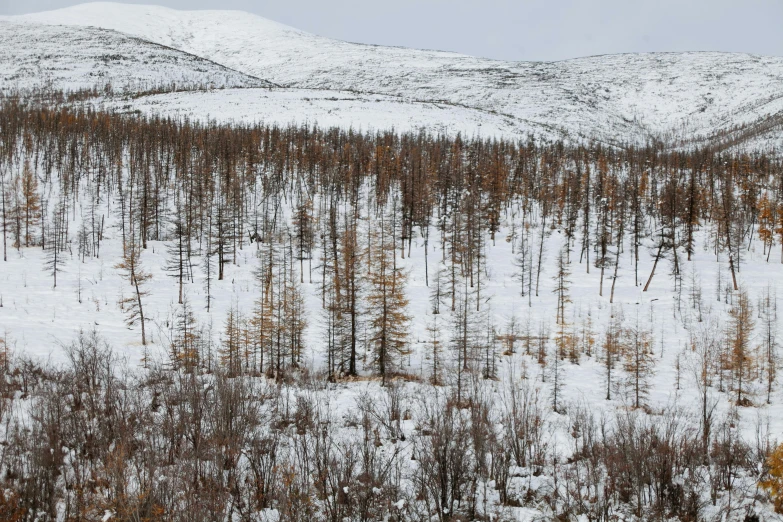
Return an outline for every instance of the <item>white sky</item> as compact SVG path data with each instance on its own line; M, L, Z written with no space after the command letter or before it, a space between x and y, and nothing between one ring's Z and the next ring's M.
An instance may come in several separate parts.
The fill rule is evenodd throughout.
M556 60L598 54L655 51L724 51L783 56L783 0L445 0L214 0L149 0L136 3L154 3L180 9L236 9L251 12L320 35L355 42L453 51L478 56L508 60ZM0 14L17 14L54 9L80 3L72 0L0 0Z

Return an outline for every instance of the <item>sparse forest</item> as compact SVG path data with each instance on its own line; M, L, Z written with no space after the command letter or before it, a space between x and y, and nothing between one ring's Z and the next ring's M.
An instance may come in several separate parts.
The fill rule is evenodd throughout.
M62 94L44 105L10 95L0 100L0 215L3 255L0 274L17 259L47 281L49 298L66 301L71 309L117 310L123 320L119 327L71 325L71 335L50 341L64 356L50 362L27 354L7 314L29 306L4 275L0 296L0 520L362 521L575 520L774 520L783 505L778 333L776 283L783 268L783 164L778 156L644 147L571 146L534 139L521 142L415 133L364 133L316 126L224 125L95 111ZM97 294L96 267L119 282L114 294Z

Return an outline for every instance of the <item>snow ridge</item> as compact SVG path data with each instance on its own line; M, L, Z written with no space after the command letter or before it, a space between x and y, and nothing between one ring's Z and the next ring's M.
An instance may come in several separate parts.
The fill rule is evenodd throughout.
M270 87L270 83L233 70L205 59L135 37L109 30L91 27L54 26L4 21L0 20L0 90L21 89L50 86L65 90L75 90L111 84L113 89L123 92L136 92L171 86L181 89L238 87Z

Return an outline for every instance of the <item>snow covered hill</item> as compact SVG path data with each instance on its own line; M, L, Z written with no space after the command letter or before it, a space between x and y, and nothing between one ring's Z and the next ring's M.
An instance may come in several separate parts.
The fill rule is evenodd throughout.
M111 85L113 89L122 92L137 92L164 87L181 89L227 87L269 87L269 83L184 52L114 31L96 28L56 26L0 21L0 90L53 86L60 89L73 90Z
M721 53L658 53L600 56L557 62L504 62L443 52L354 44L316 36L246 13L235 11L178 11L160 7L103 3L91 3L60 10L16 17L17 21L102 27L112 29L193 54L251 75L290 87L373 93L399 97L403 102L442 101L476 111L474 119L495 130L492 120L501 117L519 134L531 130L550 138L595 139L613 144L661 139L671 143L688 136L687 143L708 141L740 124L755 125L783 112L783 58ZM781 147L780 125L742 139L749 148ZM355 126L369 127L371 123L350 106L342 109ZM419 109L413 104L407 108L414 112Z

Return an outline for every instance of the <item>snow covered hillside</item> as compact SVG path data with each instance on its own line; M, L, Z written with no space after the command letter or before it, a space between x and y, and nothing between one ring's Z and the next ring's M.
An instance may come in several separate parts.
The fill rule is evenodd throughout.
M654 139L703 143L739 124L751 124L783 112L783 58L721 53L659 53L600 56L557 62L504 62L442 52L353 44L316 36L247 13L232 11L178 11L160 7L104 3L90 3L60 10L14 17L18 21L100 27L115 30L203 57L241 72L291 87L344 91L348 90L396 96L405 102L417 100L449 102L477 112L472 118L494 129L493 120L502 117L511 128L531 129L545 137L575 140L594 139L612 144L639 143ZM780 146L780 125L759 135L745 136L742 142L749 148ZM350 105L339 109L357 126L369 127L372 123ZM298 119L308 119L305 106ZM418 111L414 104L407 111ZM220 111L211 115L220 119Z
M110 84L117 92L138 92L173 87L180 89L238 87L269 87L269 83L184 52L114 31L88 27L67 27L0 21L0 91L46 87L68 90L88 89L94 87L102 88Z
M438 102L404 100L394 96L343 91L318 90L290 88L254 89L243 88L192 92L174 92L135 97L113 97L96 99L94 105L99 108L124 113L139 111L145 114L155 114L177 118L189 118L201 121L214 120L225 123L316 124L323 128L332 126L347 129L366 131L393 129L402 132L425 130L430 133L455 136L459 133L467 137L500 137L526 139L531 134L542 135L541 129L534 125L522 125L516 120L499 114ZM553 133L544 133L545 137L556 138Z

